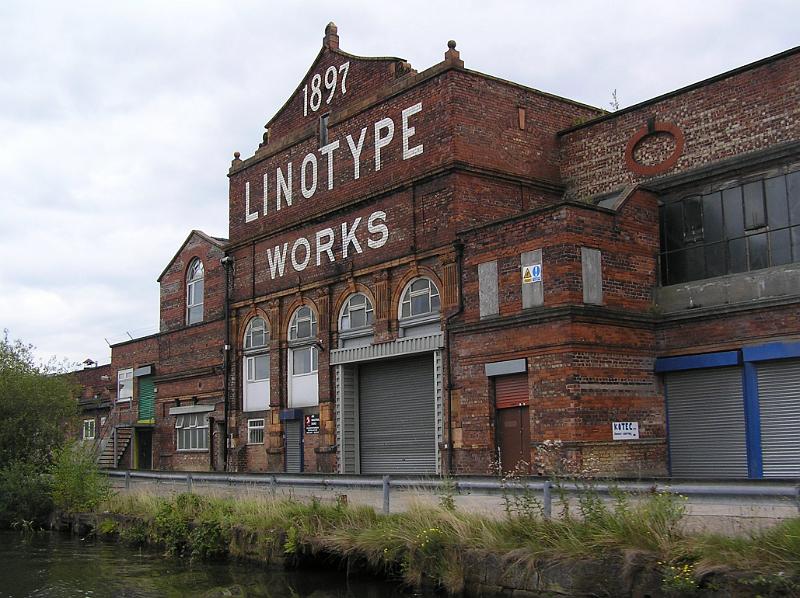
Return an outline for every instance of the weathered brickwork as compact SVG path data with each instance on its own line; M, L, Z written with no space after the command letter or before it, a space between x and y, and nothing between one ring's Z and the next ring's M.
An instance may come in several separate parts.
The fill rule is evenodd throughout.
M800 289L789 289L779 297L668 312L659 305L659 204L695 185L717 185L733 169L744 178L763 168L781 168L800 160L800 57L797 49L613 114L466 69L454 43L449 44L443 61L419 73L400 58L362 58L340 51L337 28L330 25L319 54L287 102L266 125L267 131L252 156L234 155L229 172L229 240L193 231L161 275L160 333L114 346L105 387L97 374L81 372L87 414L98 388L114 425L130 425L135 439L119 466L142 465L141 447L152 434L151 466L160 469L317 472L356 471L343 447L356 442L360 418L375 424L359 406L359 369L427 353L434 365L433 408L418 418L434 418L438 462L424 473L493 473L513 434L527 473L641 476L668 475L669 440L662 378L655 372L658 358L734 350L768 341L800 339ZM184 412L208 416L207 447L180 451L175 426ZM201 259L204 271L203 322L187 325L187 274L193 259ZM295 352L304 349L314 354L316 396L305 381L303 401L292 399L293 377ZM341 329L342 312L356 292L366 296L371 323L360 331ZM154 422L140 420L139 379L150 365L156 391ZM302 307L314 314L315 332L300 342L290 336L292 317ZM136 369L132 401L115 400L118 370ZM257 317L266 321L269 337L263 346L246 347L248 325ZM621 440L613 436L613 422L637 423L638 437ZM431 281L434 295L410 295L410 285L421 278ZM248 433L248 420L264 420L263 436ZM399 418L403 403L394 403L385 416ZM258 383L260 402L244 396ZM303 445L293 436L299 423Z

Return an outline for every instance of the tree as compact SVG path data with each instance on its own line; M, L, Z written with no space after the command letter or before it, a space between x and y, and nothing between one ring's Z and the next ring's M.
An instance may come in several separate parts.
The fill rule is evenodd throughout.
M67 432L74 424L72 420L77 413L77 405L74 386L67 377L60 375L55 365L37 365L32 352L33 347L18 340L10 341L6 330L0 343L0 470L15 462L25 462L44 468L51 460L55 450L65 442Z

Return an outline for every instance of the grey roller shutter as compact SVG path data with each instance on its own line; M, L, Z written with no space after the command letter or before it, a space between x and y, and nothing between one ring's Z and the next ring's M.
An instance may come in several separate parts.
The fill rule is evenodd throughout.
M357 462L357 435L358 425L356 409L356 385L355 366L349 365L339 366L340 402L339 443L341 447L342 473L351 474L358 473Z
M302 420L286 420L285 425L286 457L286 472L291 473L300 473L302 469Z
M432 474L436 472L436 436L434 362L432 354L428 353L417 357L363 364L359 365L359 429L361 474Z
M666 378L671 474L676 477L746 478L748 474L741 368L731 367L687 371L668 374Z
M800 360L788 360L757 365L760 411L763 477L800 477Z

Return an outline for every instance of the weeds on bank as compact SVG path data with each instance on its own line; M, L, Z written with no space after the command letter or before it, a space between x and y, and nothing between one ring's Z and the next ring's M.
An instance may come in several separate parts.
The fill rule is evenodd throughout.
M159 544L167 553L202 558L220 558L237 552L235 529L260 539L260 550L292 559L308 555L333 554L345 561L361 562L375 571L399 577L411 585L434 584L456 592L462 589L465 576L461 559L466 550L477 549L504 555L513 554L516 560L534 567L543 559L595 557L630 549L649 552L660 564L664 591L687 595L704 573L723 563L745 570L759 570L765 578L784 580L800 573L800 519L791 520L770 530L745 538L724 538L716 536L686 536L679 525L684 513L684 498L658 493L636 496L612 491L612 501L603 501L588 483L581 491L574 512L563 511L558 518L544 519L536 503L519 503L502 519L492 519L451 508L415 508L403 513L379 515L372 508L323 503L315 498L308 503L255 497L235 500L188 494L168 498L129 494L111 497L100 509L113 513L136 516L135 522L119 526L120 538L135 544Z

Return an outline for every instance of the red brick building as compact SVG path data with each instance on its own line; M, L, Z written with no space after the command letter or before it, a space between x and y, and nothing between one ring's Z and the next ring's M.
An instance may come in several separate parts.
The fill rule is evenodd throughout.
M113 346L110 370L117 385L101 436L105 453L116 436L116 464L147 468L359 473L485 473L498 468L544 473L557 469L617 475L771 477L800 476L800 53L798 48L613 113L469 70L451 41L442 62L419 73L399 57L363 58L340 51L336 27L330 24L317 57L292 95L267 124L262 141L251 157L235 155L230 168L229 239L216 239L194 230L162 274L160 333Z

